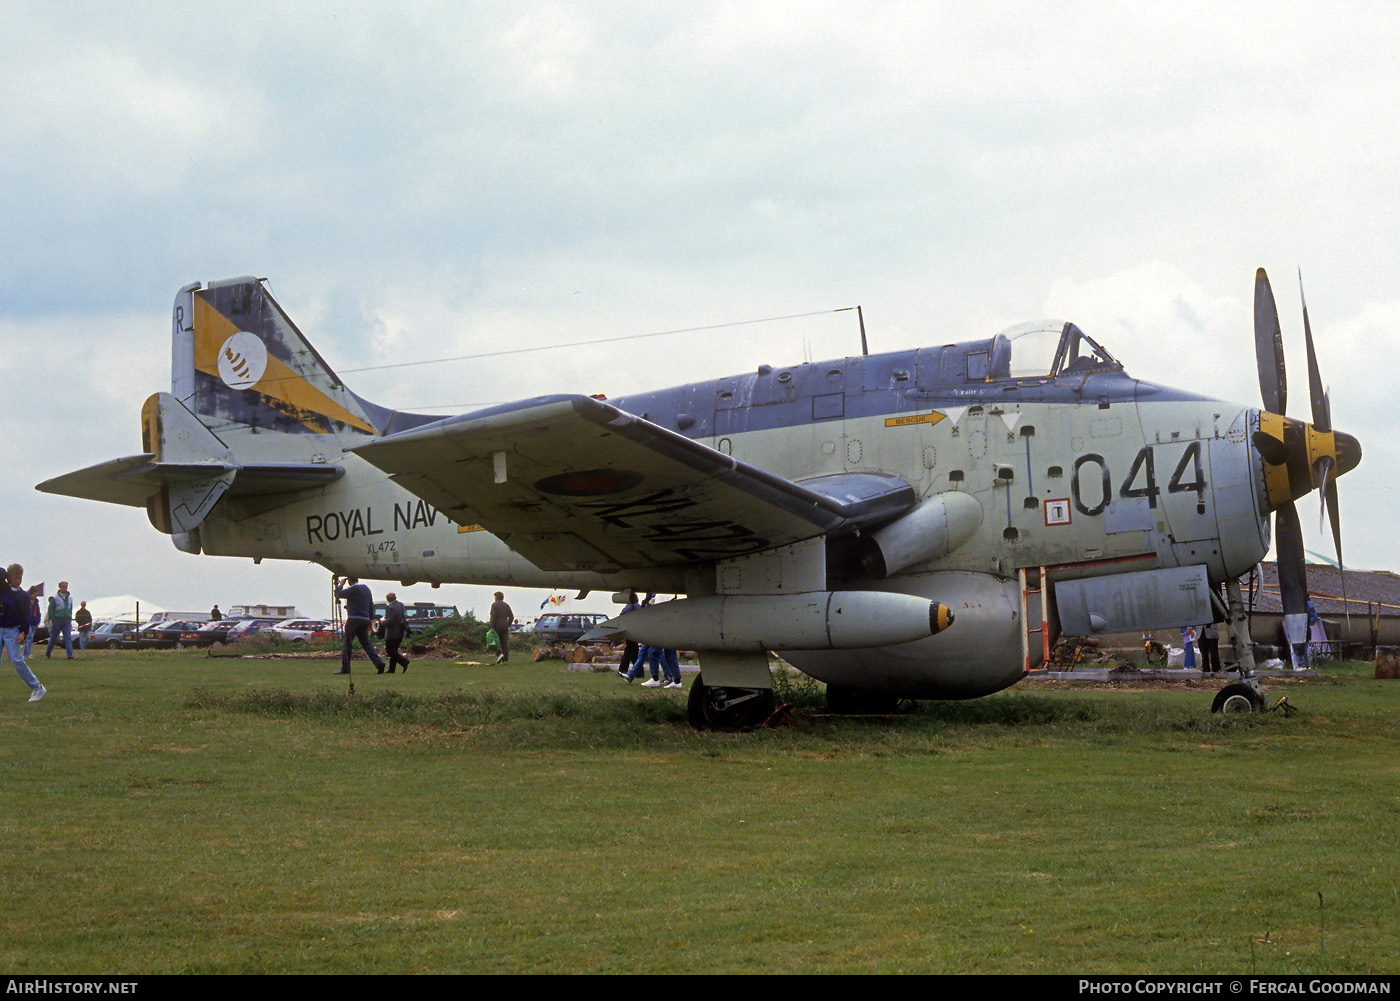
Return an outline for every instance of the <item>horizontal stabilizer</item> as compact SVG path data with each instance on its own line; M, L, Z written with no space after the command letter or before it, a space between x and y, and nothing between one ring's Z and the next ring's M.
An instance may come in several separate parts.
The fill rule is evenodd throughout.
M142 454L105 462L47 480L37 485L36 489L43 492L145 508L148 499L167 481L151 475L156 468L152 454ZM228 468L220 464L197 478L219 475Z
M228 447L193 413L170 393L155 393L146 400L142 413L142 434L145 453L106 462L45 481L35 488L44 492L146 508L153 525L166 534L188 533L200 524L222 496L241 497L298 492L330 482L344 474L343 467L322 463L237 463Z
M38 484L36 489L48 493L140 507L145 507L149 497L164 487L180 487L221 477L230 472L237 474L228 495L236 497L296 492L329 483L344 475L343 466L326 464L279 464L241 465L226 463L157 463L149 453L109 461L56 477Z
M345 469L337 465L304 463L243 465L224 462L155 462L152 454L148 453L109 461L47 480L35 488L43 492L150 509L153 522L165 521L173 531L188 531L200 522L220 496L242 497L296 492L329 483L343 475ZM168 521L154 512L168 508L174 513ZM199 519L188 523L197 514Z

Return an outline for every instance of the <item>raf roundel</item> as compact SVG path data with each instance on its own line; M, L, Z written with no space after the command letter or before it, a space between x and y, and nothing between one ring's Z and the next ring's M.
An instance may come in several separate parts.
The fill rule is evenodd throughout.
M267 363L267 350L262 340L250 331L239 331L229 337L219 349L218 367L221 380L232 389L241 390L253 387L263 376Z

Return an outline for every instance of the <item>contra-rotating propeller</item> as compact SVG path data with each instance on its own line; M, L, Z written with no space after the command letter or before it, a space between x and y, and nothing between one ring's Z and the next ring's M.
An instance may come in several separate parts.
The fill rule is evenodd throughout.
M1265 464L1265 486L1269 507L1276 512L1275 529L1279 581L1286 630L1291 644L1305 641L1307 625L1307 582L1301 525L1294 500L1316 487L1320 490L1323 518L1329 515L1339 570L1343 566L1336 484L1336 478L1360 462L1360 446L1354 436L1332 430L1330 398L1320 376L1305 300L1303 305L1312 425L1286 418L1287 390L1282 338L1274 297L1264 268L1257 271L1255 293L1255 342L1261 394L1264 406L1253 442Z

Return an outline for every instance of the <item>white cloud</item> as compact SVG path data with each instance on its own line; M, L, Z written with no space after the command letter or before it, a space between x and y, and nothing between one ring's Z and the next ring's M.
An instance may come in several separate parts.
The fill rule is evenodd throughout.
M1243 403L1257 403L1258 391L1253 369L1244 365L1253 360L1252 283L1242 286L1249 299L1215 295L1174 265L1153 259L1099 278L1080 281L1065 277L1052 284L1045 308L1051 316L1072 319L1122 361L1129 373L1140 379L1191 389Z

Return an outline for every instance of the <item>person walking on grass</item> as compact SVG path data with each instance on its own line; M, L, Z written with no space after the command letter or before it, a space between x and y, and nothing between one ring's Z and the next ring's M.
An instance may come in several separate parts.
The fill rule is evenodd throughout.
M68 660L73 658L72 623L73 614L72 597L68 589L68 582L61 580L57 593L49 599L47 616L50 622L50 631L45 655L46 659L51 656L55 643L61 633Z
M638 656L639 646L636 641L628 639L624 641L624 650L620 661L614 671L623 681L631 682L630 671ZM620 614L624 615L640 607L636 591L629 591L628 600Z
M395 592L388 592L386 596L386 605L383 622L385 649L388 659L388 673L395 674L396 666L401 664L405 674L411 662L400 653L400 646L407 634L406 609L402 602L398 601Z
M26 635L32 627L29 623L31 595L22 589L23 567L17 563L9 566L5 575L0 578L0 645L3 649L3 655L8 655L17 675L31 688L30 703L39 701L48 693L28 667L23 652L23 644Z
M635 661L626 678L629 682L646 674L649 667L651 677L649 681L643 682L642 687L661 687L662 683L659 679L659 661L662 651L660 647L640 644Z
M385 672L385 664L375 651L369 636L369 630L373 617L373 599L369 587L360 583L357 577L346 577L344 586L337 586L335 593L337 599L346 601L346 615L341 669L334 674L351 674L350 663L353 642L357 639L380 675Z
M91 613L87 608L86 602L82 601L72 620L77 628L78 649L86 651L93 619Z
M490 609L489 618L489 628L496 633L500 648L500 653L495 663L499 664L509 662L509 630L514 621L513 612L510 606L506 603L502 592L495 592L494 596L495 600Z

